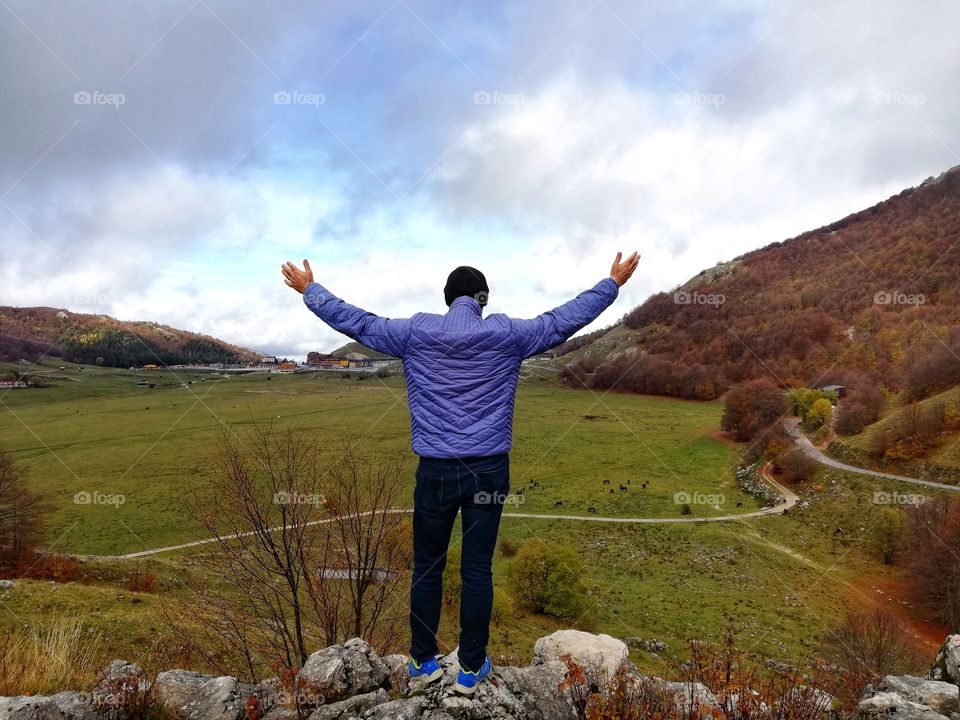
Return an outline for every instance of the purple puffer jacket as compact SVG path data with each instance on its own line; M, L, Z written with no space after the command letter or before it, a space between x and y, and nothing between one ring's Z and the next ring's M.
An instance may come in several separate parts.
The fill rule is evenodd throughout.
M441 458L487 456L510 451L512 444L512 428L515 394L522 360L562 343L601 314L617 298L619 287L609 276L575 298L533 319L513 319L502 313L482 317L482 308L473 297L462 296L455 299L445 314L417 313L408 319L387 319L350 305L316 282L309 284L304 293L304 304L332 328L375 350L402 359L408 392L413 452L421 456Z

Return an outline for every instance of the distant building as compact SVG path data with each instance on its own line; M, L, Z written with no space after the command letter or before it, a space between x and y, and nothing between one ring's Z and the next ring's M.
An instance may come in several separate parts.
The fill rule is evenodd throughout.
M26 381L20 380L13 380L11 381L0 381L0 389L26 388L28 385Z
M329 355L327 355L319 359L317 359L311 364L315 367L330 369L339 369L348 368L351 362L348 358Z
M286 374L293 373L299 370L299 366L295 363L287 361L284 361L272 369L271 368L271 373L280 374Z
M260 361L260 365L275 365L279 364L277 358L274 356L269 356L265 357L262 357Z
M829 385L818 388L823 392L835 392L838 398L842 398L846 396L847 392L847 387L840 385Z

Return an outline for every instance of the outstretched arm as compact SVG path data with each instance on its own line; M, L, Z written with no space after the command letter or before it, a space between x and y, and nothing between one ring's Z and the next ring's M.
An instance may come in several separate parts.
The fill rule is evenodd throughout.
M337 297L315 280L309 263L305 258L303 271L289 261L281 267L287 285L303 294L303 299L308 308L332 328L373 349L395 357L402 358L410 331L410 319L392 319L381 317L350 304Z
M609 276L600 281L592 288L579 294L576 298L533 319L525 320L511 319L511 324L516 335L519 352L523 359L544 351L561 343L598 317L618 296L619 287L628 282L639 262L639 255L635 252L626 260L621 262L622 253L618 252Z

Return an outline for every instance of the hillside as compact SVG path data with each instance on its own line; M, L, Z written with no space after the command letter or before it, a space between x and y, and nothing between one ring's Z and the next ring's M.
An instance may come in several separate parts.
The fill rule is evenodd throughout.
M258 355L250 350L234 346L215 338L150 322L121 321L104 315L81 314L48 307L22 308L0 305L0 360L15 361L23 358L33 361L45 355L82 363L94 364L99 357L106 366L121 367L149 364L174 364L204 362L245 362L257 359Z
M835 438L830 446L830 452L849 461L928 479L939 480L960 470L960 385L918 402L892 407L876 422L863 429L861 433Z
M824 227L763 248L704 271L671 293L660 292L626 315L612 330L585 341L578 338L561 349L577 349L556 362L568 383L702 399L714 398L738 382L766 376L783 386L834 383L877 386L917 400L960 381L960 166L872 207Z
M356 341L351 341L333 350L328 354L339 357L344 357L348 353L360 353L372 359L385 359L393 357L370 348Z

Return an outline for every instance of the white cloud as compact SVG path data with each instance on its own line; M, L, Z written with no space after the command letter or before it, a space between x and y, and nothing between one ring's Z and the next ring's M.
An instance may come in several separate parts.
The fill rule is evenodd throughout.
M175 20L164 12L137 15L131 31L118 39L110 22L87 23L89 13L43 14L25 2L16 6L47 47L16 23L2 28L11 79L30 69L29 82L0 82L0 142L12 158L0 175L21 180L0 206L0 303L57 306L165 322L282 354L332 348L344 341L306 310L279 278L279 262L310 257L321 280L350 302L380 314L403 317L418 311L443 312L442 287L449 270L463 263L481 268L492 286L490 310L528 318L568 299L606 275L616 250L642 252L641 267L616 304L588 329L609 323L656 291L669 289L707 266L840 218L960 162L957 25L960 5L936 1L919 8L891 0L857 4L810 0L798 4L729 0L703 8L604 2L589 9L572 0L451 13L419 11L434 36L399 5L360 38L381 11L339 4L317 43L312 5L292 3L283 16L243 2L219 9L232 34L201 7L190 13L116 85L116 78ZM107 112L68 103L79 86L115 88L129 95L124 109ZM330 100L320 110L277 106L270 101L278 87L314 87ZM471 96L478 90L521 94L519 103L475 105ZM90 55L68 30L79 24L108 51ZM73 119L80 122L57 147L33 164ZM54 60L48 47L76 67L77 79ZM116 17L105 3L97 16Z

